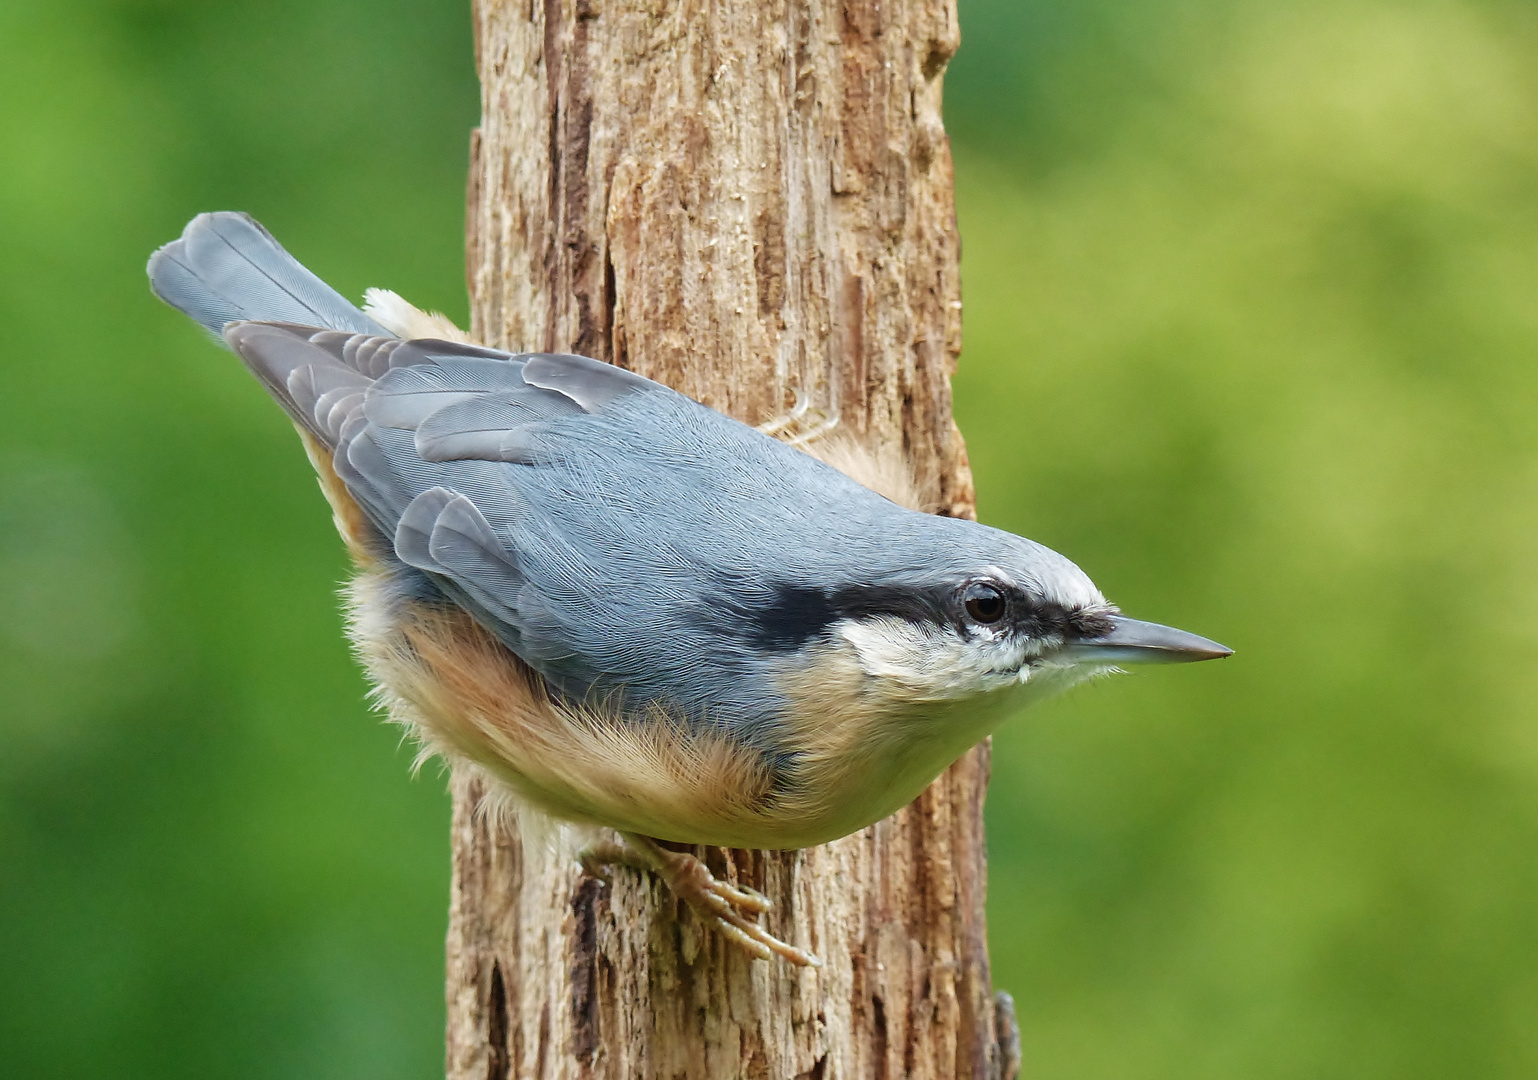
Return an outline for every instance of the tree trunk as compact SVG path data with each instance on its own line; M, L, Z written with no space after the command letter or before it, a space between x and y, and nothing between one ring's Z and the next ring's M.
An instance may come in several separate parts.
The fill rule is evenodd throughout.
M474 0L484 119L473 139L468 221L468 268L475 339L511 349L582 352L643 373L752 424L795 412L804 431L830 422L879 453L907 459L943 513L971 517L974 501L963 445L951 418L949 381L960 346L958 259L949 150L940 117L941 75L959 40L952 0ZM697 849L716 873L757 886L774 900L770 930L821 955L821 970L754 961L703 927L654 880L623 870L610 883L586 877L559 847L525 843L474 812L483 792L468 778L455 779L453 895L448 943L448 1075L453 1080L531 1078L999 1078L1011 1073L1010 1030L991 994L985 939L983 810L987 746L971 751L906 810L858 834L814 850L778 853Z

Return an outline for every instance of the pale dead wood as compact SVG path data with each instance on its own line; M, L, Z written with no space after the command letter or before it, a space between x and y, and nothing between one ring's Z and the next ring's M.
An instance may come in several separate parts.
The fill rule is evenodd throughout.
M510 348L580 352L624 365L753 424L797 411L787 434L814 432L836 417L838 433L869 447L895 477L911 462L913 491L942 512L971 517L974 499L963 445L951 418L949 381L960 347L958 259L949 150L940 119L941 75L959 40L953 0L474 0L484 119L472 143L467 262L475 339ZM451 1080L530 1078L1002 1077L1010 1069L1009 1037L1001 1051L984 941L982 808L988 750L978 747L893 818L833 844L792 854L695 849L718 876L752 886L774 900L770 930L821 955L819 971L753 961L703 929L650 879L622 871L611 884L583 875L560 842L527 843L477 810L485 783L467 772L455 777L454 864L449 940L448 1074Z

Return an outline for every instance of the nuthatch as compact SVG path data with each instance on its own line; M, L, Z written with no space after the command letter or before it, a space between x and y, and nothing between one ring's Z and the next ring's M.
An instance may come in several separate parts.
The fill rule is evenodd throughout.
M202 214L148 262L154 292L216 334L241 358L296 424L359 572L350 589L350 638L393 714L411 724L426 749L480 768L516 799L558 819L615 829L621 839L589 849L588 864L626 862L653 870L740 946L805 964L816 958L770 936L757 920L769 902L754 891L715 880L699 861L655 841L775 849L811 846L852 833L899 809L1016 709L1123 663L1216 659L1231 651L1199 636L1121 616L1074 563L1039 544L974 522L925 514L893 502L818 459L632 372L578 355L514 354L470 344L446 321L378 292L361 311L301 266L259 224L241 213Z

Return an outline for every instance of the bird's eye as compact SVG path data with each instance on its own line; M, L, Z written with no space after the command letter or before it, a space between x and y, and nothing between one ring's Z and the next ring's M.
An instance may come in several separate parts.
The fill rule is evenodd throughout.
M969 617L980 624L992 624L1002 618L1006 609L1006 599L1002 592L994 586L984 583L975 583L968 586L963 595L964 607Z

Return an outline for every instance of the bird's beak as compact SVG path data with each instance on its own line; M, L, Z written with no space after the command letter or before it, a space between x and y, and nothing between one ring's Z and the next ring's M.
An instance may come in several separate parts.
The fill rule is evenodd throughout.
M1079 663L1112 664L1135 663L1182 663L1222 658L1232 655L1233 650L1208 639L1170 627L1116 615L1110 617L1114 627L1107 633L1097 637L1071 641L1058 650L1058 655Z

